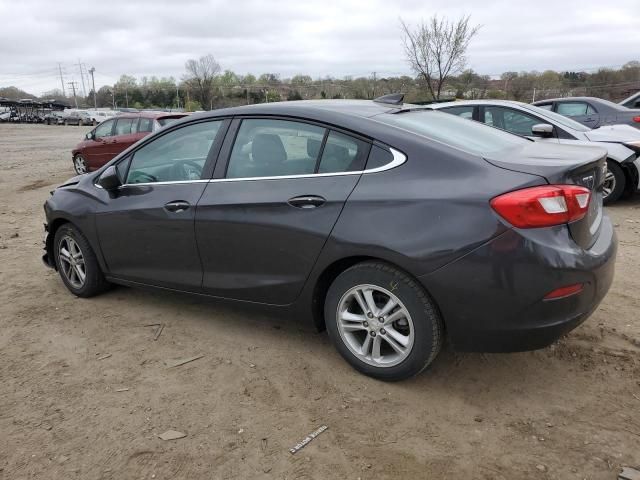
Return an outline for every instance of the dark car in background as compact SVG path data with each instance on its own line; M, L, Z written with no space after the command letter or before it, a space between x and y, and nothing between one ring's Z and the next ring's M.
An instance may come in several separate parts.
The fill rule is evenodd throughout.
M161 128L165 125L187 115L180 113L154 112L141 112L137 113L123 113L102 122L97 127L86 134L85 139L78 144L72 151L73 166L76 173L81 174L96 170L108 162L117 155L150 133Z
M93 125L93 120L87 111L72 111L67 113L63 114L63 125L71 125L82 126Z
M191 116L151 134L95 172L73 178L55 190L46 203L45 264L58 270L63 282L74 295L87 298L103 291L112 283L168 289L297 312L297 317L313 319L317 329L326 329L339 353L360 372L385 380L398 380L419 373L433 361L446 337L455 349L477 351L515 351L544 347L581 323L593 312L611 286L617 244L613 226L602 206L606 150L595 147L544 144L431 109L405 105L396 96L372 101L303 101L263 104L219 110Z
M64 121L64 116L62 112L63 111L52 111L48 113L43 117L43 122L48 125L62 125Z
M640 109L632 109L603 99L592 97L569 97L565 98L549 99L534 102L533 105L556 112L557 113L568 117L591 128L597 128L604 125L626 124L640 129Z

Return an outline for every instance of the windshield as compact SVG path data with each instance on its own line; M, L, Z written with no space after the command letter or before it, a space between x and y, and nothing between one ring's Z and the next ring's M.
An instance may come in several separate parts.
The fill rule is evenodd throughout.
M486 156L492 153L520 146L529 142L527 139L477 122L470 121L448 113L424 110L391 114L381 114L372 118L381 122L445 144L476 155Z
M587 132L592 129L584 125L569 118L554 112L535 106L527 104L520 104L521 107L530 111L540 116L545 117L564 126L575 130L581 132Z

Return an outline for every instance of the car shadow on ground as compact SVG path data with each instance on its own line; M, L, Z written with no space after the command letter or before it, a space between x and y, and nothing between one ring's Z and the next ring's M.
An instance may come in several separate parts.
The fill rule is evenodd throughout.
M206 339L212 329L218 333L225 330L228 335L238 335L248 329L263 342L277 350L288 348L294 351L312 352L315 357L313 367L327 370L322 376L342 375L359 382L380 382L362 376L348 365L332 346L325 332L317 332L309 318L302 319L289 313L254 305L170 292L116 287L110 292L98 298L108 302L115 300L119 303L135 302L139 308L145 311L158 311L175 323L185 320L191 323L183 328L202 331L202 337ZM483 392L502 393L507 396L516 392L531 395L537 395L558 387L570 388L566 378L581 372L579 362L568 355L559 357L556 346L535 352L491 354L456 352L446 343L441 352L429 368L414 378L394 384L388 388L443 395L459 390L461 398L468 394L481 398ZM246 349L256 341L247 339L247 345L238 348ZM477 386L483 386L479 394Z

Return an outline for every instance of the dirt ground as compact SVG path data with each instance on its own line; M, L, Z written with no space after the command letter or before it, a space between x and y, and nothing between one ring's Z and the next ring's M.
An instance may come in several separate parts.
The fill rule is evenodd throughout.
M324 333L315 333L303 319L281 318L197 298L120 287L94 299L77 299L66 290L58 276L41 263L43 204L51 190L73 174L69 151L89 128L3 124L0 133L0 479L223 479L227 478L454 479L614 479L622 465L640 466L640 195L607 209L617 226L620 243L615 282L604 302L587 322L553 346L540 351L515 354L461 354L445 349L430 369L410 381L388 385L357 374L335 352ZM294 456L289 449L322 424L329 428ZM164 442L157 435L171 429L186 433L186 438ZM169 369L171 361L203 354L201 359ZM155 342L153 323L165 324L160 336Z

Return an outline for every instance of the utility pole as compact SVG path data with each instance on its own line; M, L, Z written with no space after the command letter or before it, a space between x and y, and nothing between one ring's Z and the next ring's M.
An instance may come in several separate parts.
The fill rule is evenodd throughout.
M128 87L126 83L125 84L125 97L126 105L127 109L129 107L128 102Z
M78 63L77 66L79 67L82 85L83 91L84 96L86 97L86 92L84 79L83 68L82 64L80 61L80 59L78 59Z
M536 89L534 86L533 91L532 103L535 102L536 93Z
M90 70L89 68L89 72L91 75L92 80L92 84L94 103L94 108L97 109L97 103L95 86L94 75L95 69L93 66Z
M60 78L62 89L63 96L66 97L66 95L65 88L61 65L62 64L58 63Z
M76 109L78 108L78 105L76 93L76 86L77 82L73 81L67 83L71 86L73 92L73 96Z
M247 105L251 104L250 103L250 99L249 88L247 85L246 90L246 95Z
M376 96L376 73L378 73L374 71L373 74L373 98L377 97Z
M176 105L178 110L180 108L180 104L179 89L177 82L176 85Z

